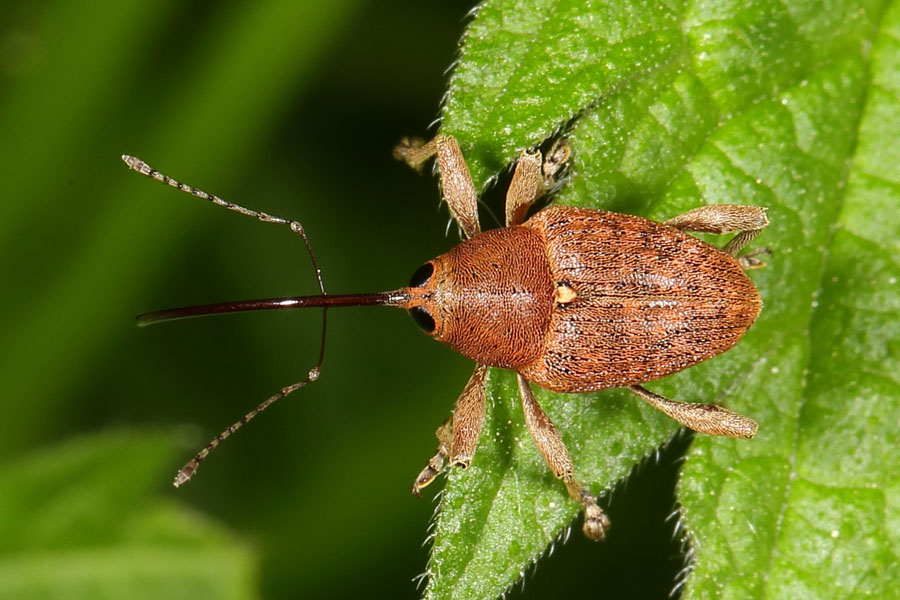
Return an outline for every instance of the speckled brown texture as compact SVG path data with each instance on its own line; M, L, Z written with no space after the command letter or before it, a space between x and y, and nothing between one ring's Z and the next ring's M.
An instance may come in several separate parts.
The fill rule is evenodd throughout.
M552 207L539 212L524 225L538 233L545 242L551 280L571 287L577 295L574 301L553 306L543 352L535 361L516 369L529 380L548 389L565 392L579 392L646 382L675 372L716 355L732 347L756 319L762 304L757 290L734 258L713 246L668 226L634 216L570 207Z
M549 325L555 287L552 281L541 236L535 230L519 226L488 231L461 243L449 252L435 259L435 273L429 286L433 294L431 304L437 325L435 337L460 353L480 363L517 370L539 358Z

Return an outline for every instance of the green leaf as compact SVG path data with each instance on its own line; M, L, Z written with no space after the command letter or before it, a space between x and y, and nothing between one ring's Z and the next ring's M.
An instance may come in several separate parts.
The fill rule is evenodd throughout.
M763 352L760 357L770 365L769 381L755 380L743 392L757 399L771 416L765 442L736 450L711 439L696 439L680 487L685 523L693 533L696 572L688 579L689 597L821 598L898 597L900 536L900 459L896 451L900 438L900 379L900 252L898 246L900 187L896 141L900 132L900 42L900 6L893 5L881 19L871 55L848 56L811 74L808 85L787 94L794 123L796 152L818 159L819 167L802 177L806 182L832 171L841 177L835 185L820 181L822 202L800 205L797 216L808 235L797 251L806 254L810 264L793 297L811 300L773 307L765 321L784 334L789 353ZM826 152L839 121L854 126L843 152ZM831 97L827 108L821 99Z
M900 133L898 11L876 2L720 2L672 3L537 0L482 3L467 31L445 105L442 131L458 137L478 186L483 187L524 150L565 127L573 149L572 177L555 202L641 214L661 220L703 203L735 203L768 206L771 225L759 240L775 253L766 268L751 274L766 303L759 321L732 351L651 386L675 400L719 402L760 421L760 433L752 442L696 436L677 492L690 548L686 596L699 598L798 597L896 596L900 585L897 557L900 538L900 483L897 454L898 391L897 364L900 359L900 257L896 141ZM566 532L578 509L542 462L524 426L512 375L494 370L488 385L492 405L472 468L450 473L436 520L426 598L489 598L501 595ZM597 492L609 489L674 433L675 425L620 391L568 396L538 393L539 400L560 429L576 464L576 473Z
M111 434L72 441L48 451L10 463L0 472L0 570L0 598L20 599L39 598L254 598L254 562L249 552L217 527L194 515L165 503L146 501L149 492L167 478L176 449L169 439L157 435Z

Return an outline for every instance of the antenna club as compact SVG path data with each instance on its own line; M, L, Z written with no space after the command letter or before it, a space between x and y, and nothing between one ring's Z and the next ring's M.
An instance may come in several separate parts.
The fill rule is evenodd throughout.
M121 158L129 168L138 172L145 174L149 173L150 169L149 165L143 161L131 155L123 154Z
M174 488L179 488L190 480L196 471L197 466L194 461L192 461L184 466L176 475L173 482Z

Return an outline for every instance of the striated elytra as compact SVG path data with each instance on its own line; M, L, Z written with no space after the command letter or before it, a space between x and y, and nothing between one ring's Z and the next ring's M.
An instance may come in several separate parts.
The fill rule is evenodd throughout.
M661 378L732 348L754 321L762 307L759 295L735 257L680 230L638 217L582 208L550 207L539 212L522 225L493 230L475 236L430 262L434 274L409 291L408 307L428 311L434 324L427 333L475 362L515 370L531 382L557 392L582 392L642 383Z

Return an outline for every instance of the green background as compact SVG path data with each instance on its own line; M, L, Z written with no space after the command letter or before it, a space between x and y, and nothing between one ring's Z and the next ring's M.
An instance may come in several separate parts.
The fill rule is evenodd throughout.
M316 359L319 314L269 313L198 320L137 330L132 317L143 311L177 305L316 292L302 244L285 229L239 217L129 172L117 157L125 151L186 182L244 205L301 221L307 228L330 292L374 291L402 286L418 265L456 243L433 178L419 177L391 159L391 148L403 134L425 135L434 120L470 5L458 2L188 3L165 1L91 4L64 2L5 2L0 21L0 275L0 390L5 416L0 425L0 597L351 597L418 597L413 577L424 570L428 551L422 544L434 504L408 494L413 477L434 450L433 428L445 418L472 368L468 361L431 342L399 311L360 308L331 312L327 356L321 379L272 410L217 451L192 483L177 492L169 486L176 469L212 436L278 388L301 377ZM687 442L681 438L612 495L616 531L605 544L590 544L576 534L510 595L532 597L604 591L605 596L665 597L683 561L666 517L673 510L674 463Z

